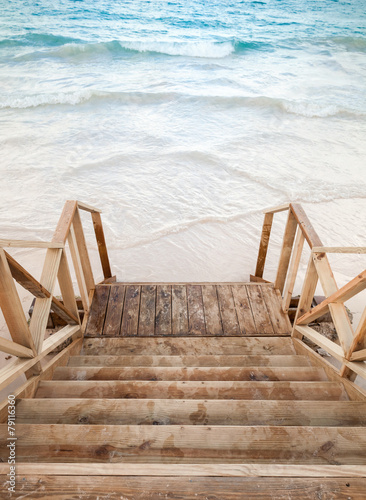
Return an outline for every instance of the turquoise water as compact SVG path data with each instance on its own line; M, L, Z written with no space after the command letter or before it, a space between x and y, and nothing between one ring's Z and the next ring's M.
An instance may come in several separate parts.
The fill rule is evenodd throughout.
M300 2L296 0L241 1L46 1L30 2L0 1L0 111L1 179L0 220L4 237L27 238L50 238L65 199L75 198L102 208L115 270L121 279L244 280L254 268L263 208L292 200L305 204L326 244L365 245L365 223L360 214L366 207L365 143L366 133L366 8L363 0L340 1L324 0ZM338 267L351 276L360 271L358 260Z

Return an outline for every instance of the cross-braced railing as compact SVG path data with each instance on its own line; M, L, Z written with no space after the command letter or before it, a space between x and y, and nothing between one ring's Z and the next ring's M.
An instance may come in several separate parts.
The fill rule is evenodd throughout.
M67 201L65 205L51 242L6 240L0 240L0 305L12 340L0 338L0 350L17 357L0 370L0 389L5 387L20 375L25 374L28 379L41 376L43 370L41 362L45 356L69 339L75 339L83 335L95 284L79 210L90 212L92 219L102 267L105 280L111 278L111 272L101 219L99 210L77 201ZM5 251L9 247L38 248L47 248L46 255L40 280L38 281L11 256ZM36 297L32 316L28 324L15 284L15 281ZM47 324L51 308L67 325L45 340ZM70 270L69 261L66 250L68 244L69 250L80 293L85 321L81 322ZM61 292L62 300L55 298L54 293L57 281Z
M366 360L366 306L355 332L352 326L344 302L352 298L366 288L366 269L339 290L332 271L327 254L332 253L351 253L366 254L366 247L325 247L311 224L300 204L286 204L281 206L264 211L264 220L256 270L253 280L262 280L269 243L274 213L288 210L288 215L274 287L282 293L282 307L284 312L288 313L305 241L309 244L311 253L293 325L292 336L301 340L304 336L327 351L342 363L340 375L352 379L359 375L366 379L366 364L362 361ZM330 312L338 338L339 344L327 338L308 325L327 312ZM319 281L326 299L317 306L312 308L312 304Z

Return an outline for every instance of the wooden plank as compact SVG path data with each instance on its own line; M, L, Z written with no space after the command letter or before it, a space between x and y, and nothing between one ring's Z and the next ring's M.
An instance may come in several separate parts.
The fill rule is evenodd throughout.
M79 353L82 346L82 339L79 338L72 341L73 342L64 348L61 352L56 355L47 363L44 366L41 374L33 377L29 379L23 384L12 392L16 399L25 398L33 398L38 386L39 380L48 380L52 378L54 370L57 366L61 366L67 363L68 360L71 355L75 355ZM5 399L0 405L0 422L2 423L7 421L8 413L8 399Z
M274 332L270 318L267 309L266 305L261 292L262 287L256 286L247 287L247 291L250 304L256 328L257 334L273 334Z
M58 281L60 288L64 305L67 309L73 316L76 321L76 323L80 323L80 319L74 291L73 286L72 280L68 263L67 256L65 250L63 250L61 255L59 268L58 273ZM54 301L53 299L52 310L54 307Z
M258 277L251 274L250 275L250 282L249 284L253 283L264 284L268 284L272 283L271 281L263 279L263 278Z
M277 213L288 210L290 206L290 203L285 203L274 207L270 207L264 210L263 211L264 214L272 214Z
M156 286L152 285L142 285L141 288L141 295L140 312L138 332L138 336L154 336L155 330L155 324L156 302Z
M296 203L294 204L290 204L290 209L295 218L307 241L311 249L316 246L323 246L321 241L305 212L301 205Z
M317 247L313 247L312 251L316 253L336 253L355 254L365 254L366 252L366 247L328 247L321 246Z
M93 225L98 247L98 250L102 267L104 278L107 279L112 277L112 274L109 259L103 228L100 212L92 211L92 217Z
M61 249L48 249L46 255L45 261L41 275L40 282L50 293L50 297L44 298L36 298L32 316L30 321L29 328L32 335L37 353L41 352L49 314L52 302L52 296L55 285L59 267L62 251Z
M61 215L55 231L53 235L52 242L55 243L60 243L65 244L68 237L73 218L77 207L77 202L73 200L68 200L65 204Z
M103 355L75 356L69 359L69 366L93 366L110 367L117 366L121 367L126 366L146 366L205 367L220 367L239 366L237 367L254 366L258 367L262 366L293 367L310 366L310 362L306 356L294 355L258 355L254 356L232 355L175 355L171 356L157 355L142 355L135 354L124 356Z
M285 286L283 295L282 308L285 313L289 313L288 312L293 294L296 279L300 262L304 244L305 238L301 230L298 229L290 262L288 274Z
M84 275L82 269L81 257L79 251L73 224L71 224L68 234L68 242L73 264L76 277L81 298L83 303L84 313L88 312L90 307L90 303L88 298L89 294L86 284Z
M202 290L200 285L188 285L187 288L188 319L189 330L189 334L194 335L206 335L205 317L204 312L203 305Z
M170 338L131 338L111 339L113 338L86 339L83 348L85 354L101 355L105 354L122 355L137 354L160 355L177 355L218 354L233 355L291 354L295 353L292 342L290 338L233 337L211 338L183 338L174 337Z
M155 335L171 335L172 331L172 289L171 285L158 285L156 295L156 307L155 330Z
M95 290L91 307L88 321L85 333L86 336L97 336L102 335L105 321L108 302L110 291L110 287L103 285L98 285Z
M143 400L131 399L124 400L110 399L55 399L50 406L49 399L32 399L17 400L16 411L16 424L66 424L113 425L266 425L289 426L366 426L366 402L336 401L271 401L259 400L255 401L225 400L183 400L147 399Z
M6 252L5 253L11 273L14 279L22 286L36 297L39 298L47 298L51 297L51 293L43 286L28 272L12 257ZM61 270L59 269L58 276L61 290L65 290L66 302L64 298L64 305L52 295L52 310L61 318L65 321L74 324L79 323L77 309L74 295L75 306L76 310L70 309L70 302L64 286L64 282L67 278L66 271L64 267ZM60 267L61 267L62 259L61 256Z
M361 349L363 350L353 352L351 356L350 361L365 361L366 359L366 349Z
M85 281L87 292L89 293L90 290L95 288L95 283L94 279L87 246L85 238L82 224L80 216L79 209L76 209L73 220L73 227L75 232L75 236L77 244L80 257L83 274Z
M18 294L15 285L4 250L0 249L0 306L10 334L13 341L18 344L30 349L34 355L37 353L36 348L28 326Z
M30 370L35 366L49 353L61 344L80 331L79 325L75 326L68 325L44 341L42 352L33 358L29 359L23 358L10 361L0 371L0 390L8 385L20 375Z
M55 248L57 249L62 248L65 246L61 243L39 241L17 240L0 239L0 247L26 248Z
M258 253L256 269L255 274L256 277L261 278L263 277L264 268L268 249L269 242L273 220L273 213L265 213L264 220L262 230L260 243Z
M132 285L126 285L125 297L121 327L121 336L126 336L137 335L138 327L139 314L140 298L140 286Z
M159 498L179 498L187 500L202 500L217 498L221 500L238 500L244 498L259 500L267 500L271 498L290 498L294 500L312 500L321 494L324 498L334 498L334 491L341 498L352 498L352 500L364 500L366 486L364 478L348 477L320 477L316 479L312 477L264 477L259 478L245 477L181 477L195 475L188 472L192 470L200 471L200 476L212 476L203 472L198 465L191 465L184 475L181 471L185 464L180 464L174 474L164 475L165 468L172 465L159 465L162 476L151 477L151 475L135 477L133 470L140 472L145 471L148 475L150 469L146 469L146 464L134 465L129 469L131 476L118 477L116 473L109 475L114 470L108 463L109 471L105 473L107 466L102 466L99 473L95 472L100 464L91 467L91 474L98 474L89 477L85 472L90 465L85 465L80 476L71 474L84 466L78 464L69 465L70 475L44 475L50 464L44 465L42 471L35 469L35 474L26 474L31 464L27 464L26 468L20 467L17 481L21 482L23 495L33 499L45 498L45 491L48 499L68 500L74 496L76 491L80 491L80 484L85 498L116 500L125 499L134 499L155 500ZM4 475L1 479L4 492L7 487L8 476ZM253 466L236 464L232 469L237 470ZM259 470L266 470L264 466L256 466L260 477ZM218 464L215 470L219 471L221 466L226 464ZM317 465L321 473L325 466ZM307 465L301 470L306 471ZM282 468L281 473L287 470ZM104 474L109 476L107 480Z
M282 487L288 478L292 477L296 479L303 478L366 478L366 467L362 465L318 465L266 464L237 464L233 466L229 464L204 463L196 464L154 464L150 463L140 464L138 468L134 464L102 463L74 464L70 467L70 463L18 463L17 468L17 473L20 477L35 474L40 475L43 482L42 472L48 467L48 474L57 480L57 476L77 476L84 479L85 476L130 476L129 480L135 476L139 477L143 480L148 477L152 478L156 476L165 477L180 476L197 476L201 479L222 477L227 479L240 477L259 478L268 478L273 479L279 476L283 481ZM6 464L0 464L0 475L8 473ZM351 484L343 486L350 488ZM260 487L257 480L256 487ZM297 491L301 483L296 486ZM279 491L279 487L273 491ZM238 496L232 497L238 500ZM315 497L305 497L313 499ZM183 491L179 489L174 491ZM144 492L148 491L148 487Z
M360 361L356 362L345 361L344 363L347 368L348 368L356 374L363 378L364 379L366 379L366 367L365 363L361 362Z
M291 324L288 318L287 314L284 313L281 307L281 301L279 291L270 286L268 287L263 287L260 289L269 314L273 329L275 334L290 334L291 328Z
M275 284L275 288L279 290L282 295L286 279L291 256L296 232L297 228L297 222L292 212L289 211L285 230L283 240L279 263L276 276Z
M119 336L120 332L124 302L125 290L125 286L112 286L110 290L107 307L105 314L105 320L103 330L103 335L110 337ZM96 286L96 290L100 289L98 284L98 286Z
M321 368L305 367L297 367L295 371L292 367L176 367L60 367L55 371L54 380L154 380L158 381L162 380L213 381L302 381L314 381L327 380L324 372Z
M217 291L215 285L201 285L202 292L202 296L204 309L204 314L206 330L206 334L215 336L218 335L223 335L223 332L221 318L218 301Z
M312 256L310 256L306 273L302 288L302 289L294 321L294 325L292 331L292 338L302 338L302 335L296 330L295 326L297 323L298 318L304 315L310 310L315 293L318 281L318 276Z
M187 293L187 287L184 285L172 285L172 335L188 335L188 316Z
M237 286L232 286L232 292L234 300L235 307L238 320L240 331L242 335L255 335L257 331L255 325L251 307L250 306L247 290L245 285L239 285Z
M34 358L34 354L32 350L19 344L1 337L0 338L0 351L9 354L20 357L30 358Z
M341 383L344 387L350 399L356 401L366 401L366 391L348 379L341 377L336 367L312 349L302 341L298 339L294 339L293 341L296 352L300 355L306 355L309 359L312 365L323 368L327 375L330 381Z
M92 214L97 213L101 213L101 210L98 209L85 203L78 201L77 202L78 208L85 211L92 213Z
M343 350L347 353L353 342L354 333L346 310L344 304L340 303L330 303L329 308L335 328ZM319 279L325 294L326 298L339 291L327 257L323 254L313 254L313 260L318 273Z
M341 383L332 382L264 381L186 381L45 381L40 383L36 394L36 398L80 398L145 399L221 399L229 400L233 399L256 400L260 399L283 400L347 400L348 398Z
M17 424L17 461L47 462L64 461L69 463L96 460L112 462L177 462L206 462L211 460L222 463L255 461L300 464L322 464L337 463L353 465L365 465L366 428L360 427L262 426L216 426L132 425L128 426L104 425L74 425L60 424L53 426L46 424ZM9 452L7 444L8 429L6 424L0 424L0 457L6 462Z
M362 314L355 332L354 338L349 350L346 354L346 359L350 359L354 354L359 354L354 352L361 349L366 348L366 307L365 307ZM358 359L351 359L356 361Z
M338 360L342 361L344 357L344 353L342 347L327 338L323 335L311 328L307 326L298 326L297 324L296 329L300 334L305 336L316 344L321 347L329 353L333 355Z
M240 330L237 316L232 292L230 285L218 285L217 288L218 299L224 335L228 336L231 335L240 335Z
M307 324L313 321L321 316L327 312L330 303L342 303L348 300L363 290L366 286L366 270L361 273L355 278L334 293L333 293L310 311L298 319L297 324Z

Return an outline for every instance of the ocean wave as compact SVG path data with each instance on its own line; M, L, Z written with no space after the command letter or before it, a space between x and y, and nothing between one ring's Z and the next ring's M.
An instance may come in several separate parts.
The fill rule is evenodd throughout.
M37 33L32 33L22 36L14 37L0 40L0 47L27 47L32 46L49 47L53 47L62 46L66 44L76 43L80 43L83 41L76 38L57 35Z
M197 58L207 58L211 59L228 57L236 53L242 53L247 51L260 50L271 50L272 46L268 43L255 41L230 40L218 41L207 40L185 41L144 41L116 40L101 42L97 42L83 43L79 40L69 40L62 37L56 37L54 43L45 43L46 50L38 50L15 56L16 61L39 59L51 57L65 59L81 58L86 59L98 56L102 54L120 55L133 53L146 54L161 54L171 56L181 56ZM56 48L49 50L51 46ZM61 43L63 39L66 43Z
M362 37L344 37L339 36L337 37L331 37L324 39L320 39L319 42L326 45L331 46L336 46L344 49L351 52L366 52L366 39Z
M293 101L285 99L262 96L228 95L218 95L172 92L131 92L127 91L123 92L105 91L94 89L85 89L76 91L47 94L21 95L0 95L0 109L8 108L23 109L42 106L67 105L75 106L89 101L114 100L122 103L144 105L167 102L188 101L209 105L227 107L241 107L252 108L265 111L274 111L311 118L322 118L335 116L354 117L366 116L366 109L346 107L319 101Z

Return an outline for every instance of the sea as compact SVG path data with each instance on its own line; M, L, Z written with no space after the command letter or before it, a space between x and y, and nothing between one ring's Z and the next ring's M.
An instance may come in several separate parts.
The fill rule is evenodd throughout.
M366 5L364 0L168 0L0 0L0 238L50 240L66 199L76 199L101 209L113 273L122 281L246 281L255 268L264 209L288 202L301 203L325 246L366 246ZM331 262L340 286L365 268L365 255L334 255ZM283 212L276 217L264 278L274 279L286 217ZM89 214L83 214L87 237L92 242L93 231ZM18 250L19 260L30 258L32 250ZM308 257L305 253L299 273L304 274ZM91 242L93 260L97 260L96 244Z

